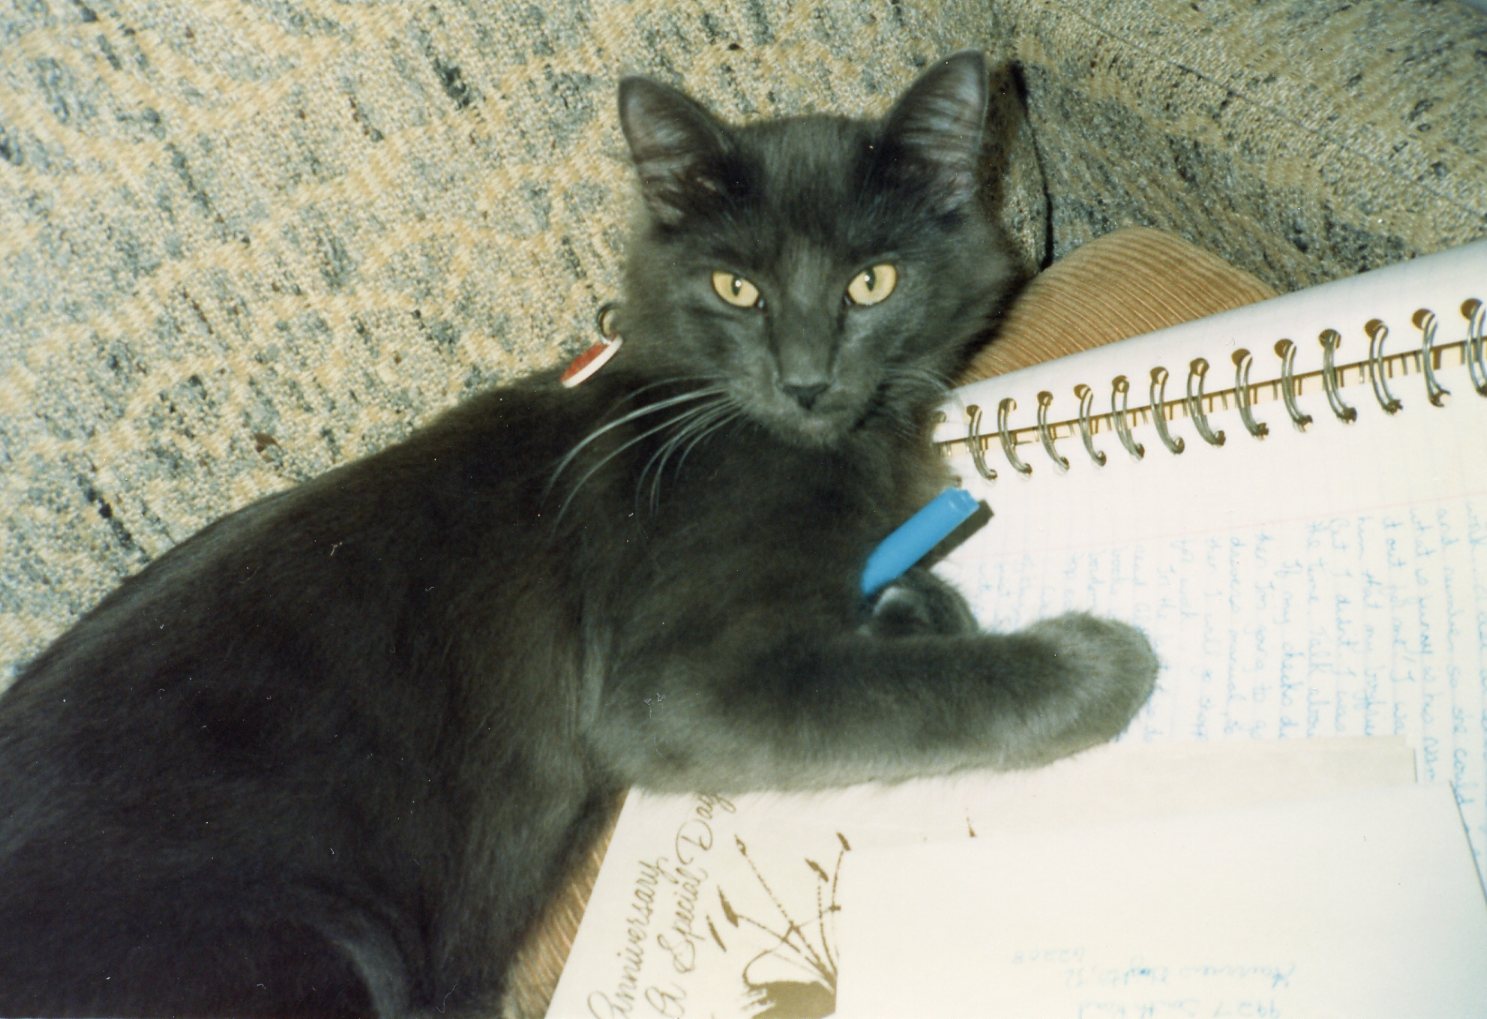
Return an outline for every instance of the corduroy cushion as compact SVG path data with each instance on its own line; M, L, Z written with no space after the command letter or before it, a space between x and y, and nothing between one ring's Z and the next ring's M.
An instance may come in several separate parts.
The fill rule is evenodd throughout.
M1276 294L1252 276L1178 238L1151 229L1129 228L1104 236L1074 251L1028 283L1010 308L997 335L972 364L962 382L987 377L1248 304ZM508 1015L534 1019L543 1015L560 973L604 853L602 843L578 863L575 874L547 911L517 964Z
M1077 249L1031 280L1010 306L993 341L984 347L967 369L963 381L989 377L1276 296L1276 292L1255 277L1177 237L1148 228L1132 227L1115 231Z

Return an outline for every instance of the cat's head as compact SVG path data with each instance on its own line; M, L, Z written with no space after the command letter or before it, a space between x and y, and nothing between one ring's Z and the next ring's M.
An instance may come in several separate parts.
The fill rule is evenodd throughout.
M933 404L973 338L985 328L1009 282L1009 259L979 200L982 132L988 98L986 68L981 55L965 52L937 64L914 83L880 122L816 115L729 126L677 90L640 78L626 78L619 91L621 122L640 180L645 206L629 257L622 319L625 331L678 375L699 377L721 386L741 412L789 442L826 447L876 419L891 417L903 425Z

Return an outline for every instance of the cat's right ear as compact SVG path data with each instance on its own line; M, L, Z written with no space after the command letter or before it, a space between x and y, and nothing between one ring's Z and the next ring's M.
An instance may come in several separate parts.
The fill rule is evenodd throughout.
M962 51L938 63L910 86L885 119L884 132L926 176L932 200L945 212L969 204L977 192L983 128L988 106L987 66L983 55L975 51Z
M621 126L637 170L644 198L653 215L663 224L674 225L690 207L721 194L725 186L721 166L730 146L727 131L706 109L683 93L643 77L626 77L619 83L619 109Z

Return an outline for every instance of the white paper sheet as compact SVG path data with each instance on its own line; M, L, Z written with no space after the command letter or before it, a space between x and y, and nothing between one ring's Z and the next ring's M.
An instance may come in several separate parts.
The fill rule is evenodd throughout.
M1454 799L1445 787L1393 787L1322 800L1187 815L1071 830L854 853L845 865L840 896L852 919L842 930L838 1016L842 1019L985 1016L1049 1019L1168 1019L1222 1016L1393 1019L1403 1016L1469 1019L1487 1014L1487 907L1475 878Z
M622 1016L805 1019L833 1014L837 973L837 939L854 918L835 893L842 865L853 854L868 848L1045 831L1100 822L1164 817L1223 804L1273 803L1387 783L1408 784L1414 780L1413 756L1401 740L1384 738L1281 743L1133 745L1098 749L1039 771L1008 774L976 773L891 786L862 786L811 795L761 794L728 798L631 794L612 838L606 860L548 1014L555 1019Z

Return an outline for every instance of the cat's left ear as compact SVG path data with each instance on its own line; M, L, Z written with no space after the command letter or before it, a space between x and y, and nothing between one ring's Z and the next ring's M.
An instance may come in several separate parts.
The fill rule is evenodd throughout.
M972 200L977 192L982 136L988 101L987 70L983 54L966 50L945 59L914 82L884 119L884 136L931 177L932 193L941 211L954 211Z
M724 191L722 164L729 149L728 130L703 107L682 92L642 77L625 77L619 84L620 123L639 175L643 195L653 214L663 223L675 224L689 208Z

